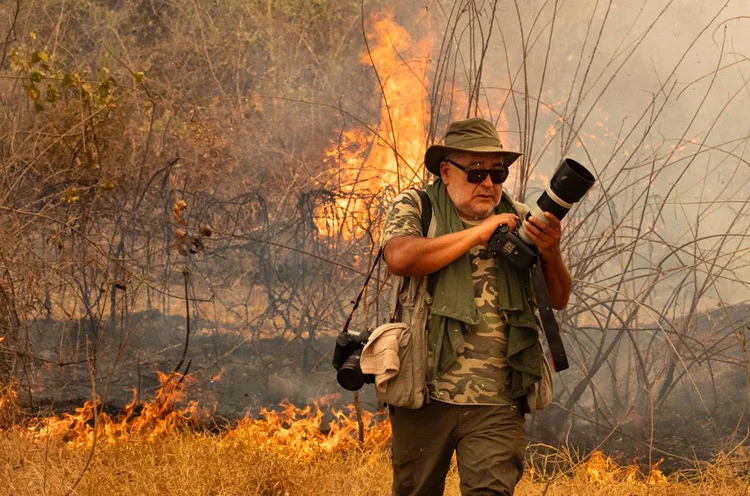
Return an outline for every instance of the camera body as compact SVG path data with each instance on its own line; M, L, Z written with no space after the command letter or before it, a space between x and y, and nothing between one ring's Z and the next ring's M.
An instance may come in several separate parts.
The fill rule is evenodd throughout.
M595 178L584 166L572 159L566 158L559 165L548 186L531 209L526 219L533 217L544 223L549 224L544 212L549 212L561 221L573 205L581 199L595 182ZM502 259L523 270L530 268L537 261L538 253L532 241L526 233L522 223L517 232L509 232L507 226L501 226L496 229L488 243L488 251L496 258Z
M519 269L525 270L531 267L536 261L538 257L538 253L534 245L527 244L519 236L509 231L507 226L501 225L494 231L487 244L487 252L496 259L502 259Z
M337 338L334 351L332 364L337 371L336 377L339 384L345 389L352 391L360 390L364 383L374 383L374 375L370 374L363 374L361 368L360 363L362 350L369 339L372 332L372 327L362 331L355 331L345 330L341 332Z

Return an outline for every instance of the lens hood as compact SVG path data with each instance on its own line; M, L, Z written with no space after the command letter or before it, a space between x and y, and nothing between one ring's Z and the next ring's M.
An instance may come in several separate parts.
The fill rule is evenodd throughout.
M566 202L570 204L576 203L582 198L595 182L595 178L583 165L572 159L566 157L562 162L553 176L550 183L550 188L554 194Z

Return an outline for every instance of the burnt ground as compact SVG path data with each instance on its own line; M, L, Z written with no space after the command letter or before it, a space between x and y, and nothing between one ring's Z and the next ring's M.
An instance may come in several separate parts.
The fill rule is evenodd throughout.
M344 404L351 401L351 395L337 385L330 361L334 341L333 337L321 337L310 347L301 339L268 338L253 340L239 329L225 329L216 333L194 321L185 360L179 371L184 371L189 362L187 397L215 410L216 415L228 418L240 418L246 415L256 415L261 407L274 408L285 398L300 406L332 393L341 394L341 399L333 403ZM185 318L165 316L154 312L132 315L131 321L135 330L129 337L113 333L101 337L97 357L97 391L106 403L115 409L129 403L136 391L142 401L149 401L160 385L156 371L167 373L173 370L181 360L185 343ZM24 404L33 410L65 411L79 405L91 396L91 380L86 362L85 340L95 338L81 329L78 322L49 322L35 325L30 333L32 353L42 360L27 360L21 368L21 393ZM370 387L360 392L361 403L369 409L377 409L377 402ZM303 357L307 348L307 372L303 372Z
M221 424L246 416L258 416L261 408L276 408L285 398L300 407L333 392L340 396L330 403L339 408L352 401L352 394L337 386L330 358L334 338L320 337L307 351L308 373L302 370L306 344L303 339L250 339L239 329L225 329L217 333L197 322L191 335L185 363L190 362L187 397L212 410L215 424ZM724 378L726 388L738 392L734 401L723 402L719 397L702 402L675 394L675 399L654 413L653 430L649 419L631 412L622 417L598 416L593 409L577 408L574 416L555 405L529 419L530 441L554 446L567 445L584 453L592 449L601 449L623 463L649 460L649 452L654 462L664 458L661 468L666 471L694 466L694 460L711 460L720 449L726 449L733 439L740 440L748 431L748 423L742 412L748 383L743 374ZM132 399L135 391L142 401L148 401L160 386L156 371L169 372L181 361L185 340L184 318L144 313L131 316L132 336L126 337L116 332L102 336L97 354L97 389L108 412L115 413ZM32 353L43 360L25 361L27 375L22 368L21 395L26 410L37 415L72 410L91 397L90 378L86 363L58 364L85 361L85 332L77 322L49 322L32 326ZM372 411L379 409L372 386L366 386L359 394L363 407Z

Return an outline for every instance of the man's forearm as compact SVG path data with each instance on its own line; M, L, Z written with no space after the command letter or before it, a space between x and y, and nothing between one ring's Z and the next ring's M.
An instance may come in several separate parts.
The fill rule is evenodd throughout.
M387 243L384 252L384 259L391 273L398 276L413 277L420 277L434 272L444 267L465 253L479 242L477 238L470 229L457 232L433 238L427 238L415 236L395 237Z
M549 297L550 303L553 308L557 310L561 310L567 305L572 287L572 278L562 258L561 254L557 252L558 253L542 256L542 270Z
M428 238L417 236L406 236L393 238L386 245L384 251L384 259L391 273L398 276L413 277L420 277L434 272L444 267L455 260L473 247L479 245L485 245L498 226L505 225L510 229L514 229L518 220L517 215L505 213L490 216L477 225L463 230L432 238Z

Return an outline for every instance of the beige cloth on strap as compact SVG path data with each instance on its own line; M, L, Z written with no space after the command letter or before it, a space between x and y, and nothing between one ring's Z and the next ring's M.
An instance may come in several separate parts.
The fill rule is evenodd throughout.
M360 366L363 373L375 375L375 385L377 391L384 393L388 381L398 375L400 367L399 349L405 347L409 339L409 333L403 333L407 326L403 323L395 322L382 325L376 328L363 348L360 361Z

